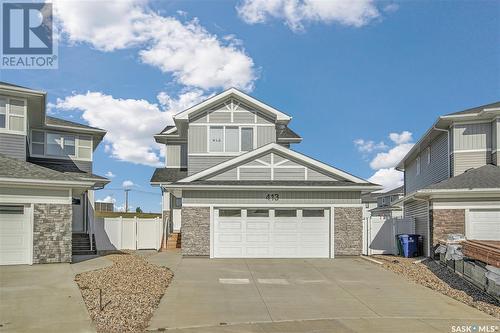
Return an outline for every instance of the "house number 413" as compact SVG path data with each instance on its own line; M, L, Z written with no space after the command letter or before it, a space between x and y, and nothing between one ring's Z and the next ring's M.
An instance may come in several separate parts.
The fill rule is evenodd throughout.
M279 194L277 193L272 193L274 194L269 193L267 194L266 195L266 199L270 201L278 201L279 199Z

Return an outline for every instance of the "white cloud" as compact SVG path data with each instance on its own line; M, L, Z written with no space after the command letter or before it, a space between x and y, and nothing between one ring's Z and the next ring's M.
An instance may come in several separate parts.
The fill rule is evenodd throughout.
M266 22L271 18L284 20L286 25L290 27L293 31L300 31L304 29L304 24L310 22L333 23L337 23L348 26L359 27L364 26L381 15L373 0L298 0L243 0L237 7L238 14L244 21L250 24L262 23Z
M384 168L376 171L368 180L373 183L381 185L386 189L390 189L398 187L403 185L403 173L399 171L394 168Z
M135 185L131 180L125 180L124 182L123 180L122 187L125 188L129 188Z
M388 148L388 146L382 141L378 142L380 143L375 143L375 142L371 140L358 139L354 141L354 143L358 150L359 151L363 153L368 153L372 152L376 150L384 150Z
M56 1L54 5L57 21L61 31L70 43L89 43L96 49L106 52L135 47L139 49L139 57L142 62L157 67L163 72L172 74L178 83L188 86L206 89L235 87L251 91L256 76L253 60L245 52L240 43L231 38L219 37L208 32L196 19L182 23L178 18L162 16L150 10L146 0L98 1L66 1Z
M378 145L372 140L358 139L354 141L354 144L361 153L365 154L374 152L377 150L385 150L377 153L370 161L370 166L375 172L368 180L377 184L383 185L385 189L391 189L403 185L403 173L395 169L397 165L413 146L412 139L412 133L408 131L404 131L400 133L389 133L389 139L393 142L393 147L389 149L389 148L382 140Z
M116 203L116 199L111 196L107 195L104 199L96 200L96 202L113 203L113 204Z
M168 124L173 124L172 115L207 98L199 90L182 92L178 98L173 98L163 92L158 95L160 105L151 103L145 100L115 98L100 92L90 92L69 96L64 99L58 99L55 106L61 110L71 111L75 110L82 111L82 118L87 121L89 125L108 130L105 139L104 151L119 160L157 167L162 165L161 161L162 153L161 146L154 141L153 135L157 133Z
M396 146L391 149L387 152L382 152L378 153L375 157L370 163L370 167L375 170L394 167L397 165L413 146L413 143L405 143Z
M112 171L108 171L105 175L106 177L113 178L116 176Z
M389 138L396 144L398 145L407 143L411 141L412 141L412 133L408 131L404 131L400 133L391 133L389 134Z

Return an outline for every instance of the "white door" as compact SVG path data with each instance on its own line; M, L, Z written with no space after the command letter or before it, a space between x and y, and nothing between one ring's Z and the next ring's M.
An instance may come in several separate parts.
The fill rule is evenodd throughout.
M298 209L279 208L271 209L255 209L222 208L214 210L214 257L219 258L329 258L330 233L329 220L329 210L324 208Z
M470 210L468 217L468 226L466 238L470 239L481 240L500 240L500 210Z
M27 264L31 264L31 237L32 233L30 219L30 215L27 209L24 209L24 206L18 206L0 205L0 265Z

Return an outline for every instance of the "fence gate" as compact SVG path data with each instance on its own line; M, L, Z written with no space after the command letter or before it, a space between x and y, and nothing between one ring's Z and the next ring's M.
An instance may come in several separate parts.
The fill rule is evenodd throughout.
M364 234L366 238L365 254L371 255L378 254L397 254L396 234L415 234L415 224L413 218L395 218L369 217L365 226L366 230Z
M120 250L129 249L133 250L150 249L159 249L161 245L162 233L162 221L158 218L120 218L103 218L101 223L98 220L98 225L102 224L102 232L96 232L96 241L105 249L115 249Z

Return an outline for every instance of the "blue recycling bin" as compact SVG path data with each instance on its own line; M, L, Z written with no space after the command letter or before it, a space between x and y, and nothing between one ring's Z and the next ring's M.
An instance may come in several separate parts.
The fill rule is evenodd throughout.
M399 235L399 240L401 244L403 251L403 256L407 258L414 257L418 256L418 235L414 235L402 234L403 235Z

